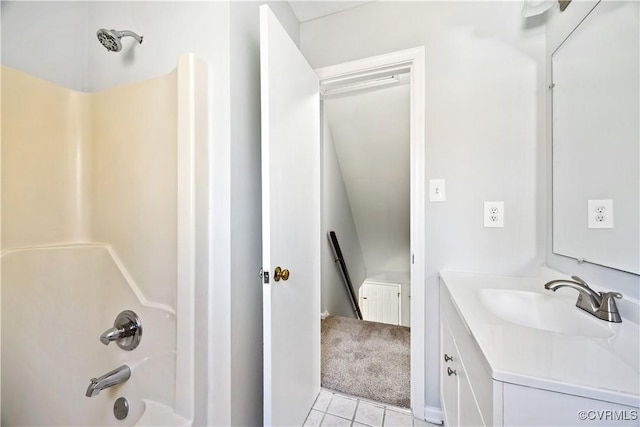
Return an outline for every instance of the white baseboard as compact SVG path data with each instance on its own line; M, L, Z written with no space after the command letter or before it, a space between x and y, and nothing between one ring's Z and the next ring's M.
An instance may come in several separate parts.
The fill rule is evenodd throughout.
M430 422L428 423L434 424L443 425L443 416L442 411L440 407L425 406L424 413L425 417L425 421Z

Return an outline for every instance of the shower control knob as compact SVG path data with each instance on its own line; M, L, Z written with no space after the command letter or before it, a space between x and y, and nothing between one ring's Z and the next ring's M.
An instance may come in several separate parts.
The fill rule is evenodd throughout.
M136 313L130 310L125 310L118 314L114 322L114 326L106 331L100 336L100 341L107 346L112 341L116 341L119 347L125 350L130 351L136 348L140 343L142 332L142 325L140 320Z

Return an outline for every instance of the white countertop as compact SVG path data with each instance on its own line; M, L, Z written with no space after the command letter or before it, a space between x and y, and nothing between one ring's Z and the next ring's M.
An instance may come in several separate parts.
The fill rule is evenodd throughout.
M484 362L495 380L612 402L640 408L640 330L637 324L624 319L622 323L612 323L600 320L574 306L578 295L575 290L563 288L552 294L567 305L567 310L577 310L601 326L609 328L613 335L608 338L594 338L546 331L523 326L501 319L481 303L477 292L481 289L511 289L550 294L543 286L548 280L569 278L550 269L542 269L540 277L534 278L512 277L442 271L440 275L461 317L486 358Z

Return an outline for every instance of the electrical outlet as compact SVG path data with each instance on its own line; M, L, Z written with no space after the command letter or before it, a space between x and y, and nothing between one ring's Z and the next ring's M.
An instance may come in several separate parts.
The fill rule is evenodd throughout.
M499 228L504 227L504 202L502 201L493 202L485 201L484 204L484 227Z
M588 204L587 208L588 212L588 228L592 229L593 228L614 228L613 218L614 220L613 212L613 199L605 199L603 200L588 200Z

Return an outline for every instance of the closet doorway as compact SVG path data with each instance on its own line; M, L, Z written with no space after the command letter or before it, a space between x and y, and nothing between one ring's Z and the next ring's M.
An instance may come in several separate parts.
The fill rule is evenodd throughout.
M359 307L365 320L381 321L385 323L357 322L358 314L351 301L328 236L322 241L322 310L331 316L322 321L322 384L326 387L398 406L410 407L415 416L423 416L424 374L424 290L419 284L424 283L423 237L424 233L424 117L422 49L413 49L316 70L321 83L322 231L327 234L332 231L336 234ZM325 360L329 357L337 357L337 373L329 370ZM336 383L355 379L355 387L339 388ZM347 345L342 350L330 345L331 340ZM365 343L348 336L373 338ZM395 388L405 389L399 398ZM337 335L330 335L338 327Z
M264 425L301 425L320 390L320 303L321 249L320 162L321 158L320 129L320 90L397 73L402 70L410 70L411 127L410 148L411 325L411 409L415 417L424 419L424 378L425 366L424 333L425 224L424 47L417 48L316 70L312 69L267 6L260 7L260 26L261 84L263 261L262 265L263 315Z

